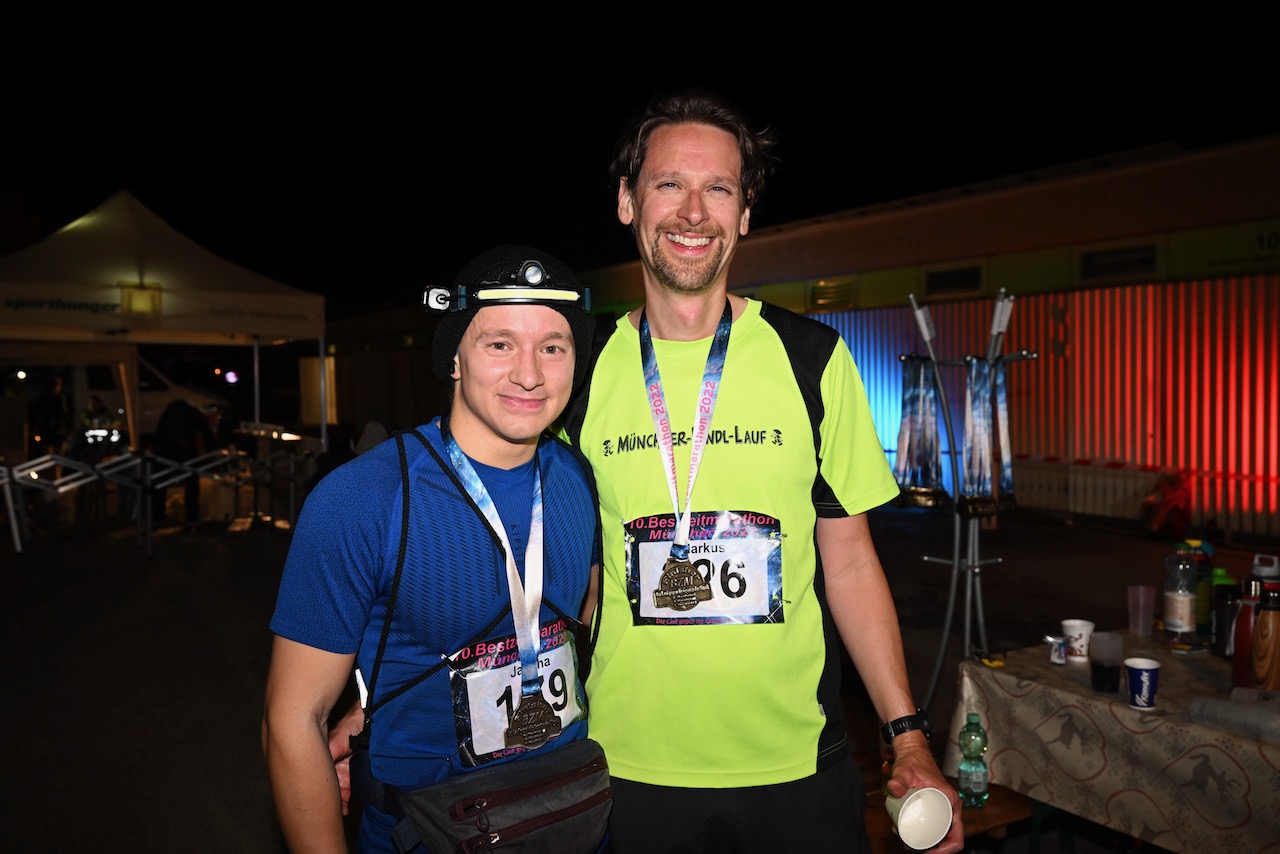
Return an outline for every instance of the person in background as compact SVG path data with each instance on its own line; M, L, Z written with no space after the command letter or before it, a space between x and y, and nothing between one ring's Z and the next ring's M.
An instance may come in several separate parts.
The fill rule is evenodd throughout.
M115 423L99 395L90 395L85 409L81 411L67 448L67 456L72 459L95 466L119 452L119 433L113 433ZM107 494L106 484L100 476L81 484L76 491L76 519L94 525L106 520ZM123 495L132 495L131 490L125 489ZM127 506L127 498L121 505Z
M371 420L366 423L354 445L354 454L359 455L376 446L389 437L389 433L381 423L375 420Z
M74 459L95 464L104 460L109 449L110 430L117 425L99 395L91 395L88 399L86 408L80 413L75 431L68 446L68 456Z
M772 134L754 130L731 106L709 95L693 93L654 101L619 143L611 168L619 220L634 233L642 267L645 303L619 319L566 413L563 433L590 461L598 486L604 541L601 625L587 687L592 706L592 733L608 754L615 799L610 831L614 852L714 851L867 851L864 786L850 755L840 693L841 645L852 660L885 727L894 754L888 792L899 797L910 787L936 787L948 794L956 820L937 852L957 852L964 846L959 800L930 753L926 720L912 698L894 603L868 527L866 512L900 494L872 422L866 394L847 345L830 326L727 291L733 255L774 163Z
M397 802L381 786L408 791L587 737L586 707L574 634L593 614L600 545L589 467L573 449L546 431L585 374L594 322L586 308L586 294L571 271L547 253L525 246L500 246L475 258L457 276L452 291L429 291L428 307L443 314L432 340L432 369L453 390L447 414L404 435L404 458L395 440L382 441L323 477L302 507L270 625L275 635L264 706L262 741L278 815L290 851L342 851L350 776L364 791L357 843L361 851L395 852L394 838L413 826L397 823ZM558 720L558 733L540 746L514 745L503 735L514 709L524 712L526 703ZM359 685L369 680L376 654L381 656L380 675L355 710L354 727L331 737L327 720L355 668ZM515 614L535 614L539 650L516 634ZM467 651L518 648L521 654L514 665ZM410 482L408 530L402 530L402 476ZM395 605L385 656L378 652L386 614ZM391 599L402 535L406 558L395 598ZM534 688L522 694L522 682L532 675Z
M165 458L180 463L186 463L216 448L216 439L208 418L196 407L185 399L180 398L171 402L162 413L155 430L155 441L156 453ZM200 523L200 476L192 472L182 481L184 492L184 522L187 529L194 529ZM163 494L156 495L158 507L153 508L159 518L163 517Z
M3 385L0 389L0 464L13 466L25 461L31 455L30 434L30 405L16 372L9 372L4 376Z
M315 468L307 482L305 494L309 495L320 481L332 471L357 456L375 447L390 436L385 427L377 420L369 420L362 429L358 437L355 437L349 428L339 428L331 433L329 449L315 457Z
M64 391L64 379L55 373L48 388L34 400L30 408L31 439L33 456L63 453L74 429L71 405Z

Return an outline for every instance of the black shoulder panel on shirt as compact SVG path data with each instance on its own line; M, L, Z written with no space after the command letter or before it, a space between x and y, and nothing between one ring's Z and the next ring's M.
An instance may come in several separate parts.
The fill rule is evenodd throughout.
M823 373L839 339L839 333L829 325L766 302L761 302L760 317L775 330L788 356L792 371L805 403L811 424L813 442L816 456L820 447L819 430L824 414L820 385Z

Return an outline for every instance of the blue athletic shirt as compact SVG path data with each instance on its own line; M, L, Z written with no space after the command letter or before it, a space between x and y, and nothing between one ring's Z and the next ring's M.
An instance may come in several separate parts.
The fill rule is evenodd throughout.
M500 736L513 699L519 697L519 666L504 559L495 536L452 472L436 420L420 429L448 471L409 432L404 435L411 487L409 530L404 566L387 646L371 697L371 703L435 667L432 676L374 711L369 758L375 778L404 789L420 788L472 767L513 758L525 748L504 746ZM328 474L306 498L289 552L270 629L282 637L338 654L356 653L357 666L367 682L371 676L395 570L401 530L402 495L400 462L395 440L391 438ZM587 736L586 702L577 666L578 614L586 592L590 567L601 559L593 484L581 458L565 443L548 437L540 442L534 461L541 474L544 508L544 583L539 674L543 677L543 695L559 714L564 730L544 750ZM502 473L476 466L495 494L500 515L507 511L510 491L501 479L532 480L533 466Z

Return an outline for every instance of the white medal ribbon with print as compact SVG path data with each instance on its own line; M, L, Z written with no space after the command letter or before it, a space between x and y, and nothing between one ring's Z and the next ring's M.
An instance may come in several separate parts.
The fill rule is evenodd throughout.
M446 428L444 434L446 448L456 472L475 503L485 517L504 549L515 633L521 664L521 696L511 715L505 738L507 747L521 746L532 749L540 746L560 732L562 727L559 717L542 695L542 680L539 674L540 627L539 622L543 585L543 515L540 471L535 463L533 496L528 545L525 556L525 579L522 583L511 547L493 501L470 462Z
M709 432L724 366L731 329L732 315L730 301L726 298L725 306L707 356L702 383L699 389L691 448L691 455L684 511L680 508L671 424L646 314L642 309L640 321L640 345L647 397L655 426L657 441L675 514L678 521L668 558L657 589L652 592L658 607L686 611L713 597L712 588L689 560L690 507L696 478Z

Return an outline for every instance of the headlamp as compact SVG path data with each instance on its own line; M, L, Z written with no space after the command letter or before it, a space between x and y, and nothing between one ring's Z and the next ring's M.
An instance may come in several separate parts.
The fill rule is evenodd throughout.
M517 280L522 280L531 285L539 285L545 276L545 272L540 264L536 261L526 261L521 267L516 276Z
M537 304L566 306L576 305L584 311L590 312L589 290L583 289L552 287L553 279L541 262L534 260L525 260L514 270L485 277L481 280L456 285L454 290L438 287L429 289L424 293L423 302L425 310L435 313L458 312L494 304Z

